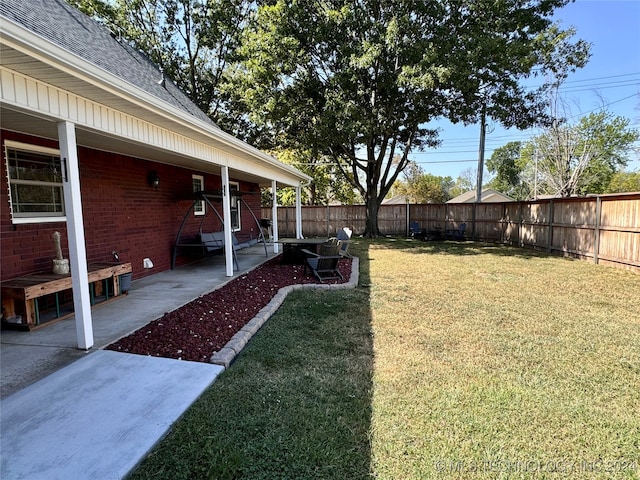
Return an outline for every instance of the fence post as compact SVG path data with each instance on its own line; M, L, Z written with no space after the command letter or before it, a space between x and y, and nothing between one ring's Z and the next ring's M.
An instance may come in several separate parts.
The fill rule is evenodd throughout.
M405 236L409 237L410 231L410 205L408 202L406 205L406 211L405 216L406 214L405 231Z
M476 241L476 223L477 213L476 208L478 204L479 203L475 202L473 203L472 214L472 240Z
M329 203L327 203L326 216L326 226L327 238L331 237L330 230L330 207Z
M287 236L289 236L289 214L288 207L284 206L285 212L285 231Z
M553 227L554 203L553 199L550 199L549 204L549 209L548 213L549 217L548 225L547 244L547 252L550 253L552 252Z
M594 263L597 264L599 263L599 252L600 236L601 216L602 206L601 197L597 195L596 200L595 229L594 236L595 234L594 243Z
M523 206L524 202L520 200L519 205L519 209L518 230L518 244L520 247L524 247L523 236Z

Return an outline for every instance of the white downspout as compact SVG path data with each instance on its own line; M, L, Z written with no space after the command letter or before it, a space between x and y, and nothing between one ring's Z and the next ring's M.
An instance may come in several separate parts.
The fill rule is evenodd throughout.
M278 238L279 240L278 231L277 199L276 190L276 181L272 179L272 184L271 188L272 194L272 226L273 244L273 248L274 254L279 254L279 249Z
M69 250L71 275L78 349L89 350L94 344L90 298L88 279L88 270L86 256L86 249L83 220L78 158L75 131L75 124L68 122L59 122L58 127L58 132L63 181L63 188Z
M221 170L222 172L223 219L224 227L225 251L226 276L230 277L233 276L234 266L233 262L234 248L232 237L231 214L230 194L229 183L229 171L228 166L223 166Z

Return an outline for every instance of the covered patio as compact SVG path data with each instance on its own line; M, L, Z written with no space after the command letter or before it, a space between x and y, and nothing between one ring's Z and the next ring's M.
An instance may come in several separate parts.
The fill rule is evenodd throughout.
M92 309L94 340L94 348L87 353L78 349L75 340L76 323L74 316L31 332L5 330L1 337L0 360L2 372L0 379L0 397L4 398L91 353L97 351L152 321L200 296L218 288L233 279L275 257L272 252L266 258L263 246L259 244L237 252L239 268L231 278L226 275L224 254L205 258L201 261L148 276L134 281L128 295L116 301L97 306Z
M0 64L0 138L5 155L0 191L5 206L0 215L3 232L0 280L8 280L50 269L53 252L50 239L55 232L62 233L61 256L69 261L72 282L75 329L61 330L61 323L29 337L29 344L46 344L55 350L54 359L62 348L87 350L105 344L100 308L92 309L87 264L117 260L131 264L135 290L143 282L162 282L156 274L171 268L171 253L185 208L179 199L196 191L213 189L221 192L221 224L214 228L224 233L224 245L232 245L233 234L255 240L260 230L249 214L260 210L260 189L271 189L276 218L276 189L283 187L296 188L299 219L301 189L311 178L222 130L145 57L102 26L65 3L11 0L0 4L0 49L2 60ZM173 293L194 287L207 291L211 281L193 277L164 285L148 286L166 292L154 299L154 307L177 296ZM239 271L234 270L233 249L223 251L220 282L244 270L238 253ZM46 360L36 356L19 356L15 363L39 371ZM192 235L208 208L204 205L190 215L187 233ZM127 301L110 308L121 309L109 319L110 325L138 308L125 306ZM240 193L250 193L250 206L240 206ZM55 338L59 331L60 341L37 340L42 337ZM273 244L272 253L278 253L278 243ZM303 235L299 221L296 236ZM33 14L46 9L48 15ZM272 238L279 238L275 227Z

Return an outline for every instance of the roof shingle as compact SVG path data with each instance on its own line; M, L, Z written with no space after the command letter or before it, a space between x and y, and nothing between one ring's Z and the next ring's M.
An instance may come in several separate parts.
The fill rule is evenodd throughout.
M69 5L63 0L0 0L0 15L21 25L37 35L94 65L141 89L147 93L211 125L216 124L203 112L169 79L162 83L162 72L146 56L125 42L114 38L109 29Z

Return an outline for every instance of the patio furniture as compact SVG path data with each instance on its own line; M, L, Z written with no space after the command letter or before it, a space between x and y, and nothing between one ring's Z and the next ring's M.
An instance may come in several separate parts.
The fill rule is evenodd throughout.
M461 223L458 228L454 229L447 229L446 234L447 238L452 238L455 240L464 240L465 232L467 227L467 223Z
M38 273L15 278L1 282L2 306L5 313L3 324L8 327L30 330L37 328L50 321L64 319L73 314L72 291L72 279L70 274L60 275L49 273ZM114 264L106 263L94 263L88 265L88 279L92 305L114 299L127 292L122 287L126 277L127 282L132 270L131 263Z
M351 241L352 230L348 227L344 227L337 232L337 242L340 247L337 253L342 256L347 258L351 258L351 256L348 252L348 248Z
M213 202L222 203L223 194L219 191L198 191L186 196L184 199L193 201L182 220L173 248L171 262L171 270L175 269L176 261L181 249L186 249L185 253L196 253L200 251L200 255L214 253L224 249L224 218L215 207ZM203 226L206 215L202 215L200 220L199 235L195 238L189 235L183 236L183 230L187 221L191 218L196 206L202 203L206 204L210 207L206 211L212 212L219 222L221 230L203 234ZM266 242L261 224L249 206L242 197L246 195L254 195L256 192L244 192L234 191L233 195L239 199L254 220L257 227L258 236L243 242L238 241L234 233L232 233L234 269L239 269L235 251L260 243L264 245L265 257L268 257Z
M409 229L410 237L424 240L425 238L425 229L421 228L418 222L414 221L413 220L410 224Z
M317 254L319 246L328 242L329 238L303 238L299 239L295 238L282 238L277 240L277 242L283 245L283 256L282 261L285 263L304 263L306 256L303 252L304 248Z
M320 253L312 252L304 248L302 252L308 255L305 265L305 275L308 267L320 282L332 279L344 279L338 268L338 262L342 257L339 255L340 245L332 242L328 242L320 246Z

